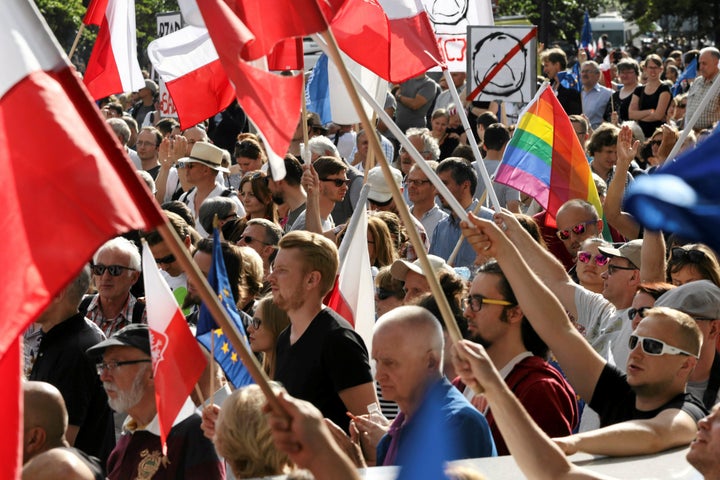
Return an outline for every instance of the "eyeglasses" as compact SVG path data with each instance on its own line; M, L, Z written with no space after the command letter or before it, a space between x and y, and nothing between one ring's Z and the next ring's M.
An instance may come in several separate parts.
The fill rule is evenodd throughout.
M391 297L400 295L398 293L390 290L379 287L375 289L375 293L378 299L381 300L385 300Z
M349 179L337 179L321 178L318 180L325 182L332 182L338 188L343 186L344 185L349 185L350 181Z
M685 355L697 358L699 356L669 345L662 341L654 338L638 336L633 334L629 337L628 344L630 351L634 350L638 343L641 342L642 349L647 355L659 356L664 354L677 355Z
M93 274L97 276L101 276L105 273L106 269L110 275L115 277L120 276L123 272L123 270L134 271L135 269L119 265L112 265L94 264L91 268Z
M585 233L587 226L597 223L597 220L592 220L577 224L569 229L564 230L560 230L556 232L557 237L561 240L566 240L570 238L571 232L575 233L577 235L581 235Z
M651 307L645 306L647 307L631 308L627 311L628 319L632 321L637 316L635 315L639 315L641 319L645 318L647 310L648 310L653 307Z
M254 241L256 241L265 245L271 245L271 244L258 239L258 238L245 235L242 235L239 240L249 244L253 242Z
M422 185L431 183L430 180L419 180L409 179L405 181L407 182L406 183L411 186L422 186Z
M685 249L681 247L673 247L671 250L671 260L676 261L688 261L692 263L701 263L707 260L705 253L699 250L689 249Z
M136 144L137 147L157 147L157 143L148 141L137 141Z
M177 260L176 259L173 254L169 254L169 255L159 258L154 258L155 262L158 264L168 264L173 263Z
M610 258L602 254L598 254L593 257L592 253L585 251L581 251L576 255L579 261L586 264L590 263L591 259L594 260L595 266L605 266L609 262Z
M608 265L608 275L612 275L618 271L619 270L638 270L638 268L634 267L623 267L615 265Z
M506 300L496 299L489 299L483 296L478 294L473 294L475 295L470 295L464 299L464 304L467 308L469 306L473 312L479 312L484 304L507 306L515 305L515 304Z
M189 170L189 169L193 168L194 164L194 162L184 161L180 160L182 161L178 161L176 166L177 166L178 169L182 169L184 168Z
M677 108L686 108L687 106L687 104L685 103L681 103L683 104L679 104L678 103Z
M136 359L138 360L118 361L112 361L105 363L106 362L96 364L96 370L98 375L102 375L103 371L107 370L111 375L115 369L124 365L128 365L144 363L150 363L152 359Z
M257 317L253 317L250 321L248 325L249 326L251 326L254 330L258 330L260 326L262 323L262 319L261 319Z

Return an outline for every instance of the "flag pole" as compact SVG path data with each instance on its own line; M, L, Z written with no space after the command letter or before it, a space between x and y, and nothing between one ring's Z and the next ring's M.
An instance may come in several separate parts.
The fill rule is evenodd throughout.
M85 27L85 23L81 23L81 24L75 38L70 50L68 54L68 60L69 58L71 62L72 61L72 57L78 45L81 36L83 32Z
M231 343L256 384L261 388L271 407L276 413L289 417L277 398L269 384L269 379L254 356L249 350L246 344L242 341L240 333L220 303L217 296L210 286L207 280L190 256L189 252L180 239L166 218L165 222L157 227L158 231L172 253L188 276L188 280L193 282L198 288L198 293L201 299L205 304L213 318L222 329L224 333Z
M375 156L382 171L386 182L390 188L394 200L402 221L406 226L406 230L415 249L423 271L433 273L426 276L432 293L436 300L451 339L456 342L462 339L462 335L450 308L446 297L440 285L435 271L430 263L424 246L415 227L409 210L394 180L387 161L384 157L379 140L376 135L368 135L370 148L375 152ZM362 105L359 94L343 61L338 46L332 33L329 29L321 34L327 45L328 54L338 68L342 80L361 121L363 128L369 132L373 130L370 121ZM460 218L467 221L467 213L460 207L465 216Z
M501 207L497 195L492 186L492 180L491 180L473 133L463 105L453 81L447 66L443 66L442 72L447 84L451 95L456 106L456 110L459 115L465 131L467 139L477 163L485 187L485 191L489 197L492 205L496 212L501 212Z
M305 164L311 164L311 156L308 143L309 141L309 135L307 121L306 87L305 73L303 70L302 77L302 100L301 104L302 108L301 113L302 130L303 134L303 147L301 153L301 158Z
M367 183L368 173L370 169L374 167L375 164L374 151L372 149L368 151L364 167L364 176L363 183ZM381 135L376 129L377 119L377 113L373 111L371 122L373 126L373 130L370 132L366 132L366 137L371 133L374 135Z
M666 159L666 162L670 161L674 161L675 157L678 153L682 145L692 129L699 119L703 112L703 106L707 105L710 99L717 94L720 89L720 82L717 77L712 84L699 104L699 108L697 108L690 120L686 123L680 136L671 150Z
M454 266L454 263L457 256L464 240L464 236L461 234L451 254L448 258L447 262L450 266ZM488 191L486 190L481 197L472 212L474 216L477 215L486 200Z

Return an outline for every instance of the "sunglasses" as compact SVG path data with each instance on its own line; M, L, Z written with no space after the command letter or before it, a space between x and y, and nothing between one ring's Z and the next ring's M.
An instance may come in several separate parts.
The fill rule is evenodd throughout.
M399 293L386 289L379 287L375 289L375 293L378 299L381 300L385 300L392 297L397 296L399 296Z
M652 146L660 146L662 142L661 140L653 140L655 141L651 141L650 144Z
M325 182L329 182L334 183L335 187L341 187L344 185L349 185L350 181L349 179L337 179L321 178L318 180Z
M594 264L600 267L605 266L609 262L610 258L602 254L598 254L593 257L592 253L585 251L580 251L577 255L578 260L582 263L588 264L592 260L594 260Z
M608 265L608 275L612 275L618 271L619 270L638 270L638 268L634 267L623 267L615 265Z
M170 264L175 262L176 260L175 256L172 254L167 255L167 256L159 258L154 258L155 262L158 264Z
M688 261L692 263L701 263L707 260L705 253L699 250L688 250L681 247L673 247L671 250L671 260L676 261Z
M244 235L240 237L239 241L244 241L244 242L249 244L253 242L254 241L256 241L265 245L271 245L271 244L258 239L258 238L245 235Z
M638 314L640 317L641 318L645 318L647 310L648 310L653 307L651 307L645 306L647 307L631 308L627 311L628 319L632 321Z
M121 275L124 270L133 271L135 269L119 265L111 265L107 266L102 264L94 264L91 268L93 274L97 276L101 276L105 273L106 269L110 275L116 277Z
M557 237L561 240L566 240L570 238L571 232L577 235L581 235L585 233L587 226L597 223L597 220L592 220L585 222L581 223L574 226L569 229L564 230L560 230L556 232Z
M506 300L498 299L489 299L483 296L478 294L473 294L475 295L470 295L464 299L464 305L469 308L474 312L479 312L484 304L507 306L511 306L515 304Z
M679 108L686 108L687 106L687 104L685 103L681 104L680 104L676 107Z
M640 342L643 352L649 355L658 356L666 354L675 355L684 355L696 358L699 356L669 345L662 341L654 338L638 336L633 334L629 337L628 344L630 351L634 350L639 342Z

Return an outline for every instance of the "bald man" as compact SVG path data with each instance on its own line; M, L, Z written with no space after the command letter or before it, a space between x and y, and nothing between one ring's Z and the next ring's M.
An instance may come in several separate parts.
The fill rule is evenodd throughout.
M59 390L51 384L45 382L29 381L23 384L24 404L23 473L23 479L54 479L58 478L85 480L105 479L104 471L98 459L70 446L65 436L68 424L68 416L63 398Z
M414 415L424 408L426 397L441 398L443 421L448 436L454 440L454 451L450 452L448 460L495 456L496 448L486 418L468 402L442 375L444 342L442 331L439 322L429 311L417 306L401 306L379 318L373 337L372 356L377 363L376 378L385 399L395 401L401 412L391 425L389 431L380 441L377 447L377 465L400 465L409 459L402 458L402 441L412 435Z

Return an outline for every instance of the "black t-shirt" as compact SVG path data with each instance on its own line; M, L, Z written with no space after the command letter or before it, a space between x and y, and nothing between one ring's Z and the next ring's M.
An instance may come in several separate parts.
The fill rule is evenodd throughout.
M351 325L330 308L324 308L313 320L303 334L294 344L290 346L290 327L286 328L278 337L277 347L277 362L275 379L283 384L290 395L310 402L318 408L325 416L344 429L348 430L349 420L345 413L347 409L338 395L339 391L373 381L366 347L361 337L352 329Z
M638 410L635 406L636 395L626 380L626 376L616 368L606 364L597 383L591 402L589 406L599 414L601 427L629 420L638 419L648 419L653 418L666 409L678 409L684 411L694 419L696 423L708 413L701 403L689 393L683 393L679 394L659 408L649 411Z
M86 355L86 350L104 339L101 332L92 328L80 314L76 314L43 334L37 357L30 375L30 380L43 381L54 385L61 393L66 404L69 417L69 424L80 426L74 446L88 454L99 458L104 465L115 444L114 427L112 412L108 404L107 397L95 368L96 359Z
M638 110L656 109L659 101L660 95L664 92L668 92L672 97L670 86L662 82L652 95L645 93L645 86L637 86L633 94L639 98L638 106ZM651 138L655 130L663 124L663 120L649 122L643 121L638 121L638 124L641 128L646 138Z

